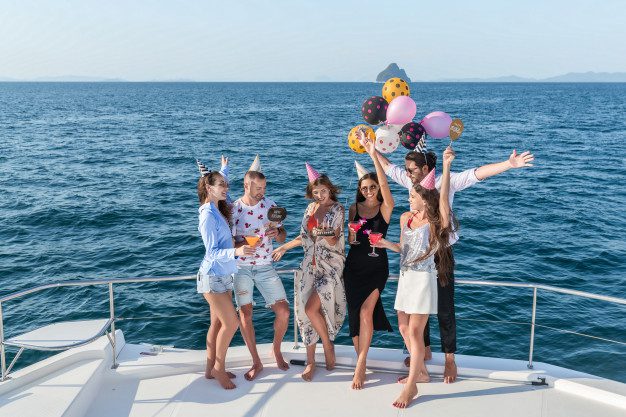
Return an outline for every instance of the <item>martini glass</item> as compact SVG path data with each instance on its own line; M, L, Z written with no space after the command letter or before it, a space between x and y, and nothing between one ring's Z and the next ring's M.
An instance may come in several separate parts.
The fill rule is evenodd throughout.
M383 235L382 233L376 233L372 232L369 236L370 243L373 245L377 243L382 239ZM372 257L376 257L380 256L375 252L375 248L376 247L372 246L372 252L367 254Z
M353 241L348 242L352 245L358 245L361 243L357 240L356 233L359 231L362 226L361 222L356 221L352 221L348 223L348 225L349 229L354 233L354 237Z

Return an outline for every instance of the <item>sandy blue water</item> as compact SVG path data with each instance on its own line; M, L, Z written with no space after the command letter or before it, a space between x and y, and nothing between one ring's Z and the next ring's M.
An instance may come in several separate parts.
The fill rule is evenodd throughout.
M204 252L197 229L196 158L217 169L221 153L230 156L233 196L241 195L241 177L258 152L268 179L268 195L290 211L286 224L290 238L295 236L305 204L305 159L342 186L341 203L351 203L355 188L354 158L371 167L368 157L350 152L345 136L351 127L361 122L360 103L365 97L379 93L380 85L371 83L154 83L0 83L0 295L42 284L65 280L179 275L195 274ZM626 186L626 84L412 84L419 116L438 109L463 119L466 129L456 145L455 171L507 159L512 149L534 151L536 167L508 172L458 193L453 204L461 223L461 240L456 244L457 278L539 283L626 298ZM138 284L115 287L118 324L129 342L149 342L201 350L209 318L206 303L196 294L194 280L160 284ZM531 290L460 286L456 289L459 353L525 359L528 354ZM109 313L105 287L50 290L3 304L7 336L58 320L104 317ZM536 333L535 359L626 381L626 346L540 327ZM626 342L626 308L608 303L539 292L537 324ZM271 314L258 306L255 318L259 343L271 341ZM398 217L408 206L405 189L393 186L396 204L390 238L398 238ZM397 333L374 335L374 346L402 347ZM390 282L383 297L388 314L396 325L392 308L396 285ZM300 262L302 250L293 250L277 266L294 269ZM448 142L430 140L427 145L440 154ZM404 152L398 149L390 159L402 164ZM349 343L346 324L337 342ZM293 279L285 275L284 282L291 297ZM391 272L397 272L398 257L391 256ZM433 326L434 346L438 349L438 330ZM27 354L22 365L41 356ZM243 344L239 333L232 343Z

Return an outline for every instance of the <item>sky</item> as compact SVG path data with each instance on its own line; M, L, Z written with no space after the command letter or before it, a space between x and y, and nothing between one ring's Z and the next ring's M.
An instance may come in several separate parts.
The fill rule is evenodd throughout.
M372 81L390 62L396 62L414 81L474 77L482 78L513 75L542 78L573 72L626 72L626 1L606 0L444 1L260 0L254 1L124 0L0 0L0 78L31 79L72 75L99 78L117 78L132 81L168 80L225 81Z

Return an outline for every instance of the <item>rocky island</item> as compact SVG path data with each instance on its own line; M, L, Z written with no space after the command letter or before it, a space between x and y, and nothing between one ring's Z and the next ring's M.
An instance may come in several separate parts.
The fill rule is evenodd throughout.
M406 73L404 69L399 68L399 66L395 63L391 63L381 72L377 75L376 82L385 82L390 78L397 77L402 79L410 83L411 80Z

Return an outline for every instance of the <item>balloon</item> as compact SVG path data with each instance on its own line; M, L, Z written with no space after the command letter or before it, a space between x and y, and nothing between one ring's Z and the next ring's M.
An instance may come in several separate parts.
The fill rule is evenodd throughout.
M400 137L400 141L402 145L406 148L414 151L420 141L424 137L425 131L424 127L419 123L415 123L411 122L406 124L401 128Z
M374 96L365 100L362 105L362 114L366 122L371 124L376 125L386 120L386 114L388 105L387 101L383 98L378 96Z
M400 135L401 125L385 125L387 126L382 126L376 130L375 134L376 136L375 148L380 152L385 153L390 153L396 150L400 143Z
M403 96L410 96L410 91L409 86L407 82L400 78L391 78L384 83L382 90L382 97L390 104L395 98Z
M407 96L402 96L393 100L389 105L387 112L387 124L399 124L403 125L412 121L416 113L416 104L413 99Z
M436 111L425 116L421 123L425 129L427 134L432 137L436 139L440 139L444 138L448 136L450 132L450 126L452 122L451 116L444 112L440 111Z
M359 153L365 153L366 151L364 147L360 143L357 134L357 129L364 128L366 132L366 137L374 141L376 138L374 131L371 127L361 124L356 126L351 129L348 135L348 145L354 152Z

